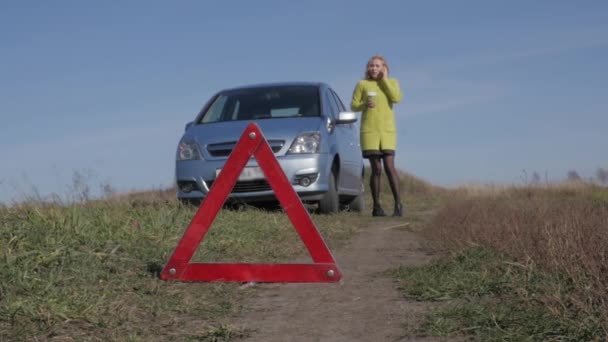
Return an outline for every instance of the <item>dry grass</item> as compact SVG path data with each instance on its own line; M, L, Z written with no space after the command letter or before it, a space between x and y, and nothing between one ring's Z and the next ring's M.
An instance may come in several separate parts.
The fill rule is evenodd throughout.
M402 196L407 195L433 195L442 189L424 180L405 171L399 170L400 188ZM383 169L381 177L381 195L391 196L391 191L388 180ZM364 183L366 187L365 191L369 193L369 178L371 174L371 169L366 166Z
M400 171L401 187L402 192L404 192L410 195L426 195L435 194L442 191L442 188L437 187L426 181L404 171ZM389 189L385 189L388 191Z
M473 245L484 246L509 255L517 260L519 267L530 269L530 273L537 271L552 275L557 282L548 285L540 298L535 298L545 303L553 314L575 325L600 326L604 333L608 332L608 189L590 184L574 182L564 184L521 187L463 187L452 191L451 198L432 221L426 233L442 247L452 251Z
M445 193L452 197L462 198L463 197L488 197L502 195L507 195L511 193L516 193L522 190L551 190L559 192L562 191L569 191L577 193L584 193L591 189L596 189L600 191L602 188L594 184L581 181L562 181L564 182L552 183L544 183L532 184L524 187L504 184L486 183L472 183L459 186L455 188L451 188Z

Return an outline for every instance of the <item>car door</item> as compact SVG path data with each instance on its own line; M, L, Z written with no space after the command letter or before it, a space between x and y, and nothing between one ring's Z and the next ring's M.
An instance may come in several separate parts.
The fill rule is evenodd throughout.
M351 188L358 193L361 187L363 167L363 161L360 146L359 121L346 125L342 125L345 131L344 134L347 139L349 148L345 164L351 177L349 177L350 182L347 188ZM349 111L335 91L331 90L332 93L335 98L341 112L342 111Z
M335 125L334 132L337 149L340 156L341 163L338 187L340 192L352 194L359 192L360 184L358 181L361 170L356 171L360 164L360 153L358 145L358 138L356 142L353 133L356 125L352 124L343 124ZM329 104L334 122L336 122L341 111L345 111L345 108L333 90L328 88L326 92L326 99Z

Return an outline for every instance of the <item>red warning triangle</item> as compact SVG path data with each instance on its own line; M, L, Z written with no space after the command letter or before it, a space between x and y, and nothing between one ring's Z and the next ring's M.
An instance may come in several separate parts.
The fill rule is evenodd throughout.
M341 278L341 274L334 259L311 219L309 214L279 164L260 129L255 123L251 123L246 128L215 182L195 215L161 274L162 280L201 281L269 282L338 282ZM312 257L313 263L307 264L259 264L237 263L189 263L247 163L252 156L256 159L270 185L293 225Z

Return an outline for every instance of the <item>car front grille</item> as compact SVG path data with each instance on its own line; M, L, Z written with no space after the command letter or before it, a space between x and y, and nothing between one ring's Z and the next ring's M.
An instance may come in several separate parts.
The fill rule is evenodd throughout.
M230 142L211 144L207 145L207 150L212 157L227 157L231 153L237 142ZM276 153L280 151L285 144L285 140L269 140L268 142L273 152Z
M240 193L251 192L268 191L272 189L266 179L260 179L262 180L240 181L236 182L236 183L232 190L232 193ZM213 185L214 181L206 181L209 188Z

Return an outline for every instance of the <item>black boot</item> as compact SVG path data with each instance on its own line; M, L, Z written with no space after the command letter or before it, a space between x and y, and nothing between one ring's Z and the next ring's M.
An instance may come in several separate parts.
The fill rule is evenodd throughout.
M403 207L401 203L397 203L399 204L395 204L394 212L392 216L397 217L401 217L404 215L404 211Z
M386 216L386 215L382 207L380 206L374 206L372 213L372 216L377 217Z

